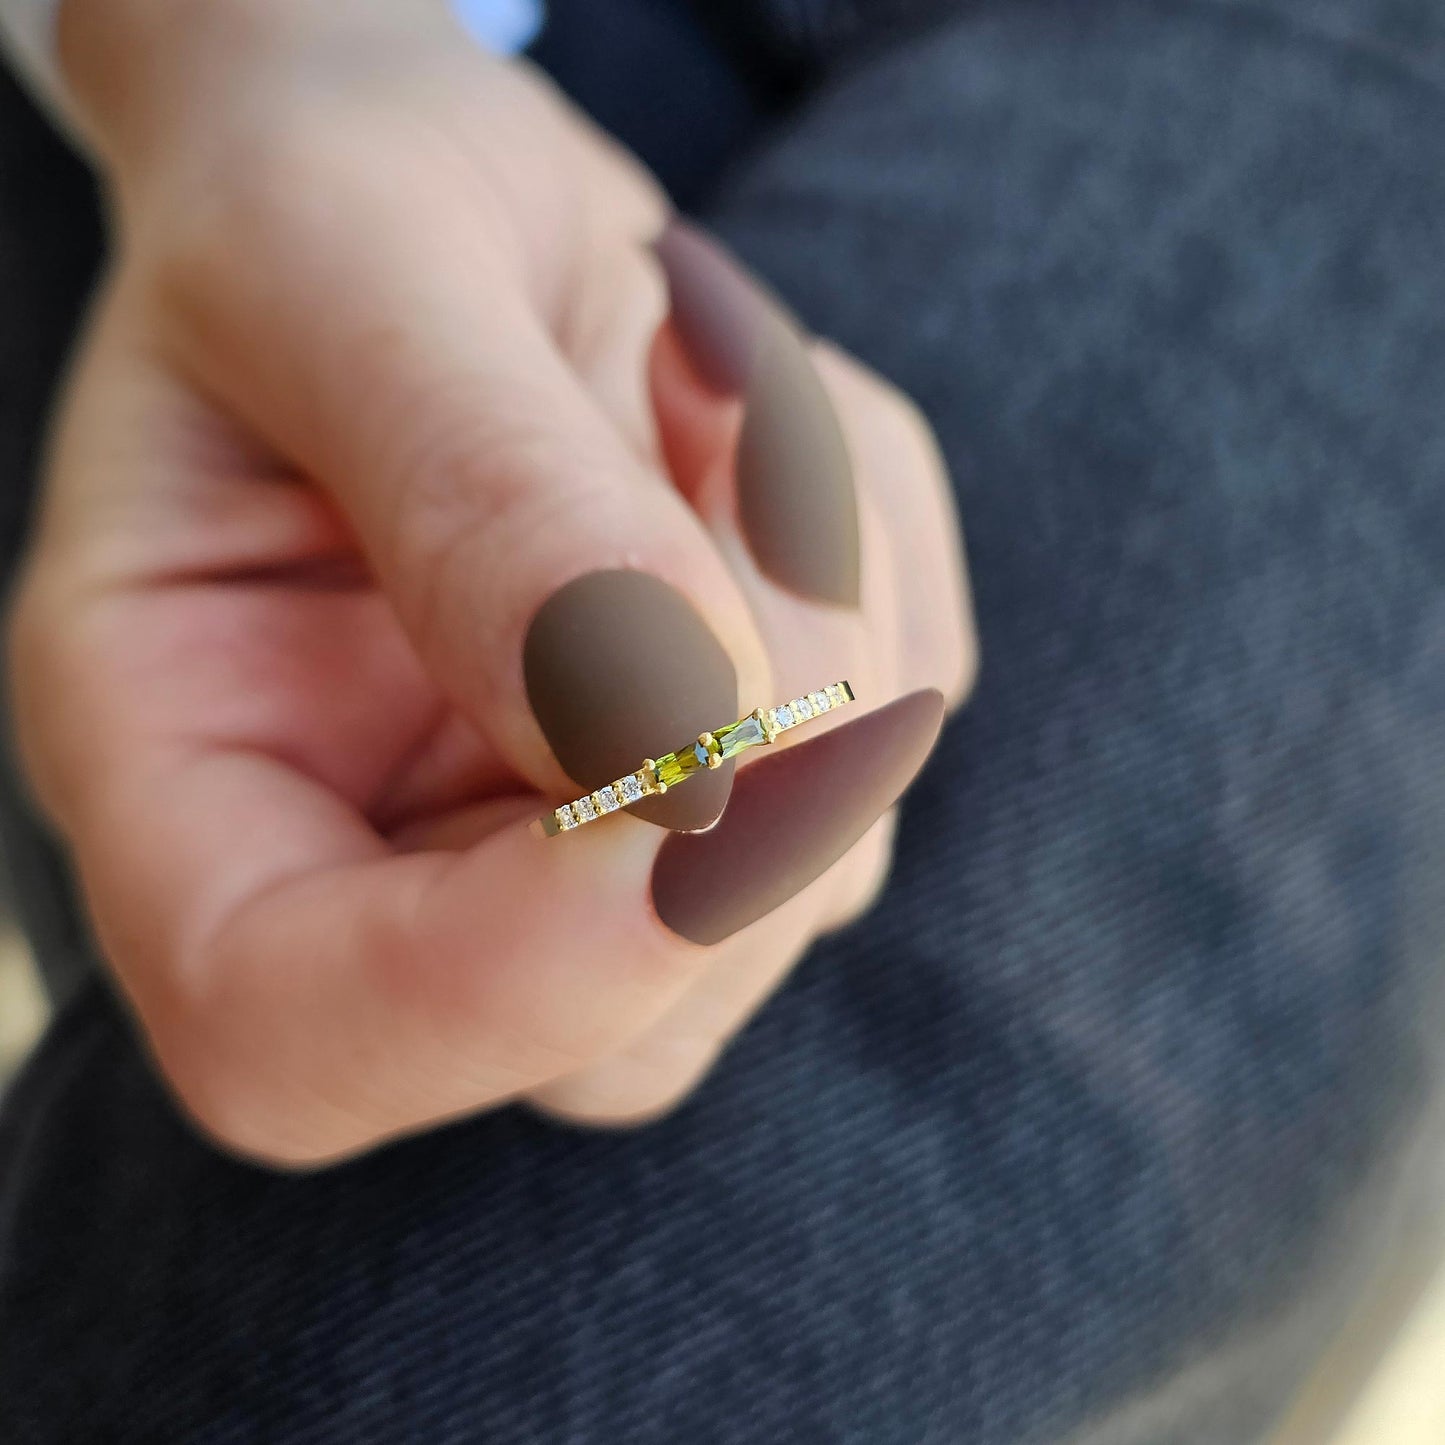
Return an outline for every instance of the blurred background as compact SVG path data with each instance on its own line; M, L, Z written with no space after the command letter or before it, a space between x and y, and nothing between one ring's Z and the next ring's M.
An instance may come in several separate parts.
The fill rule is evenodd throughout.
M1445 1440L1445 1256L1441 1252L1439 1211L1427 1208L1420 1217L1404 1221L1405 1235L1415 1241L1401 1251L1402 1266L1365 1299L1287 1423L1277 1445L1441 1445ZM48 1008L24 939L7 913L0 929L0 1078L8 1079L21 1062L47 1020ZM1445 1203L1445 1164L1441 1164L1439 1199Z
M1445 1256L1441 1250L1439 1210L1426 1208L1421 1217L1402 1222L1413 1243L1399 1251L1400 1267L1363 1301L1283 1429L1277 1445L1440 1445L1445 1439ZM10 1079L44 1027L49 1011L25 941L6 908L0 928L0 1079ZM1445 1162L1441 1163L1439 1200L1445 1201Z
M1426 1207L1419 1216L1390 1224L1401 1229L1405 1240L1398 1269L1379 1282L1340 1337L1283 1429L1277 1445L1441 1445L1445 1440L1445 1254L1441 1248L1441 1210ZM45 1024L49 1009L24 940L6 909L0 929L0 1080L9 1080ZM1439 1201L1445 1206L1445 1162L1441 1162Z

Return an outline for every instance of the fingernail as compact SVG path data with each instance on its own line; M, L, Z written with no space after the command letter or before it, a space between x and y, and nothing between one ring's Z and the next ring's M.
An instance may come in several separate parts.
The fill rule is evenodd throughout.
M944 712L942 694L925 688L814 739L758 761L739 772L726 811L711 832L670 836L661 846L652 874L652 899L660 920L676 933L698 944L716 944L788 901L846 853L903 792L925 762L937 738Z
M679 591L652 575L625 569L589 572L562 587L543 604L530 625L524 645L523 668L528 699L542 731L564 771L583 789L593 789L635 770L646 756L662 757L737 716L737 678L731 658L692 604ZM716 821L728 799L734 766L730 761L689 778L685 784L632 806L631 814L672 829L706 828Z
M767 321L747 389L736 463L741 528L762 573L780 585L808 599L856 608L860 594L860 550L858 512L852 465L835 409L802 339L787 323Z
M653 246L668 280L673 325L699 374L716 389L744 394L745 410L736 463L742 531L762 572L780 585L813 600L856 608L859 600L859 527L852 465L837 416L799 329L784 306L701 231L675 220Z
M781 303L748 275L727 253L700 230L675 219L657 240L653 248L668 280L672 322L693 364L706 382L720 391L743 392L749 380L762 329L769 317L787 314Z

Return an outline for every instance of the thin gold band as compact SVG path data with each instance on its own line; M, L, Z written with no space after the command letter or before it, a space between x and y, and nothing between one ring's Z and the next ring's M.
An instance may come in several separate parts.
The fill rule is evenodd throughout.
M545 836L555 836L637 803L646 797L664 793L706 768L713 768L753 746L772 743L780 733L854 700L855 694L845 679L772 708L759 708L729 726L700 734L695 743L658 759L646 758L636 771L557 808L532 825Z

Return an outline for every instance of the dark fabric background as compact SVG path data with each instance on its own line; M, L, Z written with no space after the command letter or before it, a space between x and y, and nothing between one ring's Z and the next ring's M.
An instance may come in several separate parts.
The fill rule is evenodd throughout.
M51 132L0 62L0 575L7 595L31 513L44 428L58 374L101 257L102 246L95 188L90 173ZM31 819L11 758L0 747L0 847L3 851L5 900L33 938L42 941L47 980L57 998L66 999L93 970L83 928L72 905L63 864Z
M0 1436L15 1441L737 1442L1236 1445L1261 1438L1308 1370L1364 1263L1441 1079L1441 976L1445 945L1445 317L1442 24L1434 4L987 3L895 21L891 6L778 4L733 15L717 56L767 41L759 71L735 76L724 178L700 175L659 141L657 162L804 316L915 394L936 424L966 516L985 660L980 686L907 806L894 881L869 920L820 945L678 1114L632 1135L570 1133L506 1110L310 1179L279 1179L219 1158L178 1123L102 984L87 983L5 1104L0 1149ZM7 476L84 269L7 100L3 187L28 199L0 220ZM554 35L555 68L648 154L647 125ZM683 124L686 88L651 82L646 110ZM594 65L629 70L594 11Z

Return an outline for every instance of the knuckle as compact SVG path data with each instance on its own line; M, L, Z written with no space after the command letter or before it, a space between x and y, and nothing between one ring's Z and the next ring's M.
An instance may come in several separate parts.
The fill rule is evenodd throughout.
M260 284L279 267L296 267L308 256L326 255L338 210L330 201L337 187L346 183L341 151L324 129L306 123L292 127L269 125L233 144L205 176L186 189L186 204L167 208L157 234L141 238L154 263L159 299L184 318L206 315L219 294L241 282Z
M13 598L5 618L4 641L7 677L18 695L25 698L46 693L82 675L111 639L95 615L95 609L81 605L81 598L69 584L49 575L44 568L30 566Z
M85 682L95 655L93 628L84 614L38 570L31 568L12 599L4 620L4 668L8 689L13 741L30 789L38 804L54 818L68 811L66 802L76 783L75 717L84 709Z
M942 470L941 454L936 433L929 418L913 398L890 381L872 373L875 392L874 402L890 428L916 461L933 470Z
M50 654L53 644L63 640L63 631L54 625L54 609L47 607L33 573L24 578L9 603L4 622L5 667L12 695L25 693L36 673L37 665Z
M829 341L822 340L813 342L812 349L822 372L848 393L850 402L873 408L883 414L901 430L932 443L935 436L931 422L913 398L888 378Z
M901 430L910 435L921 450L937 455L939 448L937 434L930 419L914 398L890 382L884 382L883 404L890 410Z
M323 1148L312 1142L277 1129L270 1112L257 1106L250 1089L216 1077L192 1088L176 1090L184 1111L199 1130L222 1151L246 1161L277 1170L303 1171L321 1168L344 1151Z
M269 1168L288 1171L318 1168L343 1151L334 1145L324 1146L308 1129L308 1112L291 1102L283 1106L273 1087L263 1082L270 1071L234 1061L233 1041L219 1036L213 1023L192 1018L171 1021L161 1030L152 1030L152 1043L160 1066L181 1109L197 1129L223 1152Z
M508 607L526 599L513 597L507 580L551 547L566 547L561 538L609 533L602 519L610 484L563 440L527 426L495 418L447 433L441 427L393 470L397 481L387 545L400 589L398 601L410 618L424 650L432 654L452 632L452 604L510 622Z
M175 1039L153 1032L153 1042L161 1068L186 1115L207 1136L229 1152L248 1154L263 1151L269 1131L252 1092L232 1069L225 1067L204 1044L204 1035L188 1027Z
M981 647L977 630L970 615L960 633L954 667L945 694L951 707L958 707L972 695L976 687L981 667Z
M44 673L59 646L66 642L65 631L55 626L55 609L46 606L32 577L27 578L11 600L5 619L4 634L5 671L9 694L16 711L16 722L23 735L25 719L41 693Z
M584 1094L556 1096L534 1101L534 1107L546 1116L574 1126L618 1131L644 1127L666 1117L682 1105L694 1090L698 1081L690 1078L686 1084L670 1092L624 1099L595 1099Z
M666 1059L650 1058L651 1050L643 1048L595 1066L584 1073L534 1095L531 1103L541 1112L568 1123L601 1129L628 1129L653 1123L676 1111L691 1096L714 1063L720 1047L718 1040L672 1040Z

